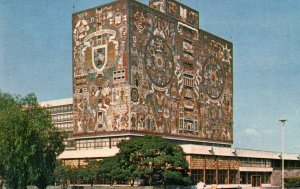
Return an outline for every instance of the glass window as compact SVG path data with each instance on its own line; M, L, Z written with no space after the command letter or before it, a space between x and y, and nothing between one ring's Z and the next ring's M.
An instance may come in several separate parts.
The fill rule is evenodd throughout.
M205 181L206 184L216 184L216 171L214 170L206 170Z
M234 184L237 183L237 171L233 170L230 170L229 173L229 182L230 184Z
M201 181L203 181L203 174L204 176L203 171L202 169L192 169L191 172L191 178L193 183L197 183Z
M218 184L227 184L228 182L228 177L227 179L228 173L228 171L226 170L218 170Z

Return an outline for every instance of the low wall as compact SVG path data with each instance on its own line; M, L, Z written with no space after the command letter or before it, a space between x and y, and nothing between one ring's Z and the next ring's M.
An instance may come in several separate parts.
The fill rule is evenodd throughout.
M281 175L282 175L281 172L283 170L279 169L274 169L271 176L271 185L274 186L281 186L281 178L282 180ZM285 177L298 176L300 175L300 170L298 169L292 169L288 170L284 170L284 173Z

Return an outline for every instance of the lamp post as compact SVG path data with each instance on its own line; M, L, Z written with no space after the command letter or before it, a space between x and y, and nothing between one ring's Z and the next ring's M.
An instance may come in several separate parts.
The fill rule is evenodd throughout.
M284 127L287 120L283 119L281 120L279 120L281 127L281 136L282 134L281 139L281 145L282 151L281 155L282 163L282 189L284 189Z

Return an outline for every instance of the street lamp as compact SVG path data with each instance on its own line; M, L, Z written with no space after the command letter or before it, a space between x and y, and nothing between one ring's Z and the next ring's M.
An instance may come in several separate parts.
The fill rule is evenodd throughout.
M287 120L285 119L281 119L283 120L279 120L281 127L281 135L282 133L281 141L281 145L282 151L281 155L282 163L282 189L284 189L284 127Z

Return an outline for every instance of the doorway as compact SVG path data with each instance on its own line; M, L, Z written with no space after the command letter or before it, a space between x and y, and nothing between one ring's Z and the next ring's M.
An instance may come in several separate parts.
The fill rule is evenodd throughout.
M260 187L261 185L261 176L259 175L252 175L251 177L251 181L252 187Z

